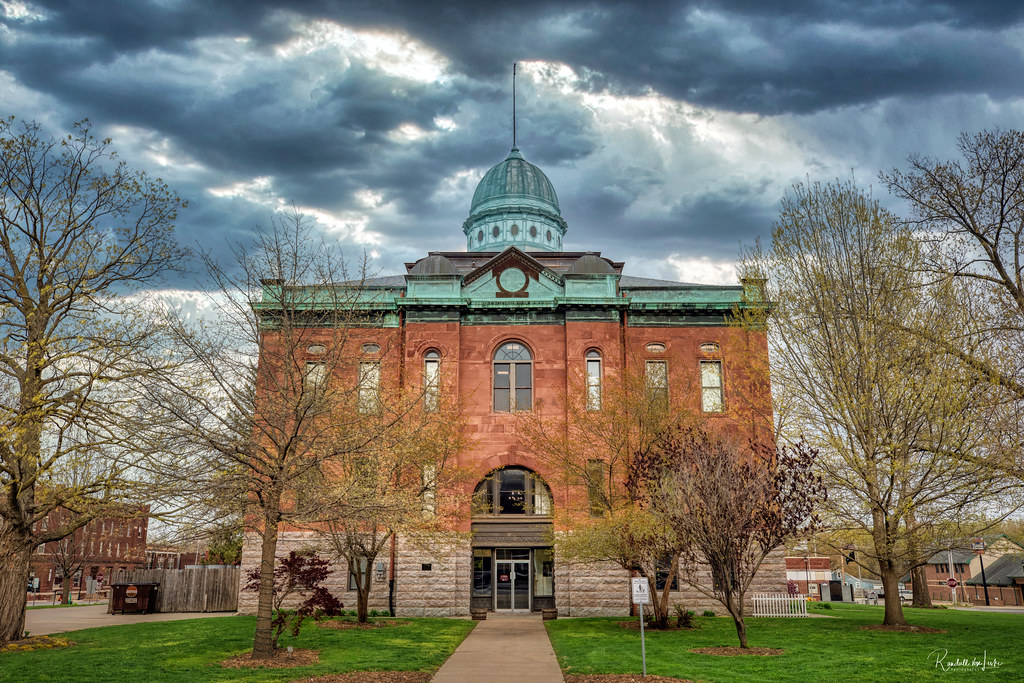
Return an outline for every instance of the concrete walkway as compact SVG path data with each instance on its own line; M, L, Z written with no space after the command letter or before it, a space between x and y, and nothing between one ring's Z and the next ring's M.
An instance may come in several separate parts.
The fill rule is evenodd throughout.
M487 619L480 622L434 676L431 683L462 683L475 680L485 680L489 683L560 683L563 678L540 615L518 616L499 616L489 613Z
M27 610L25 630L29 631L31 635L44 635L102 626L119 625L158 621L169 621L213 617L233 616L234 612L198 613L112 614L107 614L107 604L97 605Z

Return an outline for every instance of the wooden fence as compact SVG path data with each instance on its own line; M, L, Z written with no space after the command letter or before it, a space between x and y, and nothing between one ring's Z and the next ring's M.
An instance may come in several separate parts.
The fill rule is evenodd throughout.
M156 612L206 612L237 611L240 569L235 567L228 568L202 568L178 570L168 569L141 569L115 573L114 582L149 583L160 583L156 605Z
M754 608L753 616L758 617L807 617L807 597L803 595L792 596L786 593L753 593L751 597Z

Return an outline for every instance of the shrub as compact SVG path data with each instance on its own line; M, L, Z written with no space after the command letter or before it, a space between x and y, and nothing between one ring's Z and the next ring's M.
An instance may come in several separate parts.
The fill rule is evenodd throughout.
M325 588L320 585L330 573L329 562L314 555L308 557L296 554L293 550L287 558L282 558L274 572L273 597L274 615L271 624L275 630L272 637L275 649L283 630L288 629L293 637L298 636L302 623L306 617L311 616L318 621L324 618L343 614L342 604ZM246 590L259 591L261 571L257 568L249 571ZM284 602L294 592L304 599L296 609L283 609Z
M695 626L693 619L695 612L691 610L684 609L682 605L676 604L674 606L676 613L676 624L677 628L693 629Z
M375 617L379 616L377 609L373 609L369 611L368 616L371 617Z
M703 612L703 616L706 617L714 617L716 613L712 610L704 610Z

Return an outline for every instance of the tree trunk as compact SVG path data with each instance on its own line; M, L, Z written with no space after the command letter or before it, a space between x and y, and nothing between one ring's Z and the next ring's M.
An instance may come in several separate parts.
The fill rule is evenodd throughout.
M746 642L746 622L743 621L743 614L742 599L741 597L737 607L735 595L726 597L726 606L729 611L729 615L732 616L732 621L736 626L736 635L739 639L739 647L750 647Z
M257 617L252 656L255 659L268 659L274 657L275 639L272 631L274 574L278 536L278 504L279 496L271 496L270 504L265 509L261 552L260 579L257 610Z
M366 623L368 620L368 600L369 588L363 585L363 582L361 576L357 581L357 621L360 623Z
M932 607L932 603L930 591L928 587L926 573L927 565L914 568L911 573L913 592L913 600L912 605L915 607Z
M0 645L24 638L25 614L29 573L29 559L32 547L9 531L0 535Z
M885 598L884 603L884 618L883 625L907 625L899 599L898 582L899 576L889 567L881 567L880 570Z
M734 621L741 648L748 648L748 645L745 621L742 615L733 614Z
M72 578L65 574L62 578L61 585L62 593L61 604L66 605L70 604L72 582Z

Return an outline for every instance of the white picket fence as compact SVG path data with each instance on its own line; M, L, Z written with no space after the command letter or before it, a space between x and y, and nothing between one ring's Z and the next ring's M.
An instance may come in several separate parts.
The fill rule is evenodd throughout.
M753 593L751 597L754 609L753 617L807 617L807 596L803 595L792 596L786 593Z

